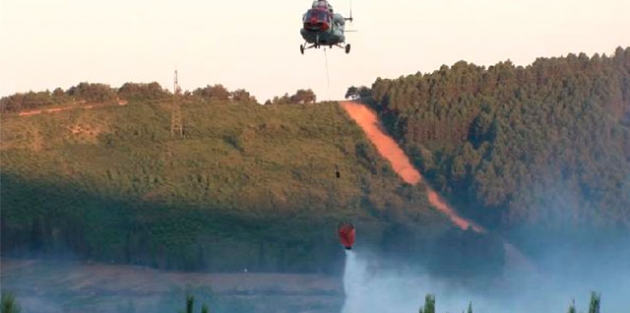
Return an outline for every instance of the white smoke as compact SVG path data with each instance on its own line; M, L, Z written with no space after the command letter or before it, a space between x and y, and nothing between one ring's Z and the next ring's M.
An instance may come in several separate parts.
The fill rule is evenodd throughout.
M450 299L449 306L438 302L451 298L447 293L436 294L434 290L445 288L431 281L427 276L418 276L410 274L378 271L369 267L367 260L359 258L354 250L346 250L346 258L345 271L343 280L346 299L341 313L372 313L395 312L416 312L424 302L425 294L434 293L438 299L436 306L441 307L440 312L460 312L467 307L468 302L464 300Z
M505 285L498 285L486 290L471 290L452 282L404 269L386 271L371 267L371 257L350 249L346 254L346 261L343 281L346 300L340 313L415 313L423 306L426 294L434 294L436 301L436 313L465 312L471 301L474 312L496 313L559 312L566 312L573 299L579 312L587 311L591 290L600 293L602 302L601 306L602 312L621 312L630 308L630 282L628 269L617 265L612 269L603 267L601 273L617 273L615 280L606 274L594 279L590 277L572 277L564 273L549 276L542 281L525 276L517 272L506 272Z

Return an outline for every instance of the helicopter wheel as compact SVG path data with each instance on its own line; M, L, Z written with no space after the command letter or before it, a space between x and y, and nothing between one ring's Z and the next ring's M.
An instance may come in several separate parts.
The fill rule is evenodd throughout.
M303 56L304 53L304 45L300 45L300 51Z
M350 51L351 47L351 46L352 45L348 44L345 46L345 51L347 55Z

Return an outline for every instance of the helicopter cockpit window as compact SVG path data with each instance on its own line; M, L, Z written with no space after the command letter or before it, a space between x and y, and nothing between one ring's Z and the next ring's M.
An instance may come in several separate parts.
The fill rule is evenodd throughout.
M327 22L329 22L329 15L326 11L320 10L309 10L305 16L305 20L310 20L314 18L318 21Z

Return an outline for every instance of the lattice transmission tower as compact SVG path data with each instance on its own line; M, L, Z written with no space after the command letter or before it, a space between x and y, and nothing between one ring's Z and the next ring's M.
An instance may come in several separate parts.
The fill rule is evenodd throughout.
M171 135L174 136L182 137L183 133L183 126L181 108L180 97L181 93L181 89L178 84L177 69L174 76L174 91L172 108L171 129Z

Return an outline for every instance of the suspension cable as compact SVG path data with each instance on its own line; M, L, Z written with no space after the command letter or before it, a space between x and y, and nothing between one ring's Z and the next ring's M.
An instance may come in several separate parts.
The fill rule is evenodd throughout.
M330 99L330 84L329 71L329 67L328 65L326 47L324 47L325 63L326 68L327 86L327 95L329 101Z
M327 57L327 50L325 46L324 48L325 62L326 69L327 87L327 100L330 101L330 82L329 69ZM336 118L335 116L332 117L333 121L333 128L336 136L339 138L339 130L337 125ZM337 163L335 163L336 178L340 178L340 174L339 167Z

